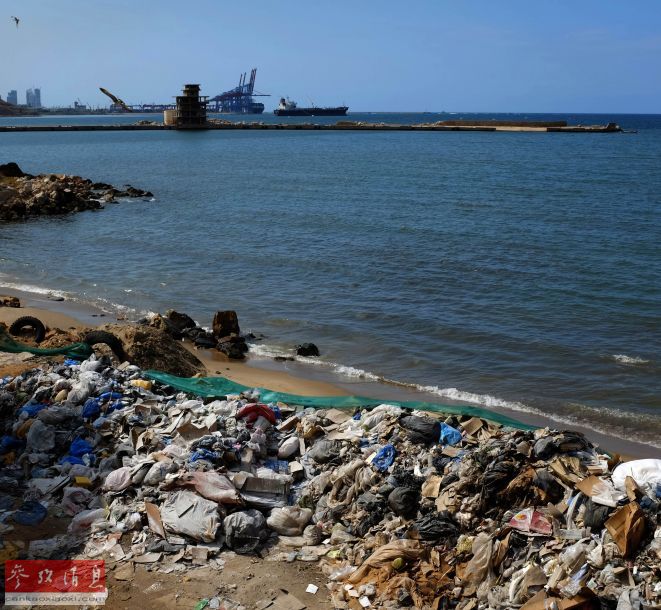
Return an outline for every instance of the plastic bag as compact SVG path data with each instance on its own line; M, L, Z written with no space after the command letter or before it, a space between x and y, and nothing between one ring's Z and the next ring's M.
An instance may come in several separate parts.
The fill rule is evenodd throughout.
M109 473L106 478L103 487L106 491L118 492L128 488L131 483L132 475L132 467L122 467Z
M242 505L243 501L239 493L231 482L224 476L212 471L203 472L201 471L196 471L182 475L176 479L176 484L182 486L190 486L194 487L198 494L207 499L226 505Z
M417 514L420 498L418 490L407 487L397 487L388 495L388 504L395 514L408 518L412 518Z
M26 438L28 451L43 452L47 452L51 450L55 447L55 430L51 427L43 423L41 420L37 419L32 424Z
M392 444L387 444L378 451L371 463L375 469L381 472L385 472L393 463L397 452Z
M291 457L296 454L299 449L300 445L298 437L293 436L284 440L281 444L278 451L278 458L282 459L286 459Z
M444 422L441 422L440 427L441 427L440 431L439 440L441 445L448 445L453 446L460 442L462 438L461 433L456 429L449 425Z
M441 426L440 422L429 417L409 416L405 416L400 419L400 424L408 431L408 435L412 442L424 444L429 444L437 442L440 437L441 431Z
M35 526L42 522L47 517L47 508L40 503L39 502L30 500L23 503L13 515L13 520L20 525Z
M295 506L286 506L281 508L274 508L267 520L268 526L279 534L286 536L297 536L301 535L305 527L310 521L312 517L312 510Z
M226 517L223 522L226 538L226 543L231 549L240 554L250 553L256 549L259 545L267 536L266 522L262 514L257 509L250 509L248 510L234 513Z
M196 540L207 542L212 542L216 537L220 522L216 503L206 499L194 493L184 490L170 494L161 509L161 518L164 528L168 531L188 536Z
M619 465L613 470L612 479L614 486L621 491L626 491L625 486L625 480L627 476L632 477L640 488L648 495L653 498L660 497L661 491L661 459L642 459L626 462Z
M167 474L172 471L175 466L171 460L163 460L155 463L150 467L143 480L142 483L151 486L155 486L164 480Z
M410 538L418 539L437 544L442 541L448 541L454 545L459 535L459 529L449 513L444 512L429 513L415 521L409 529L408 534Z

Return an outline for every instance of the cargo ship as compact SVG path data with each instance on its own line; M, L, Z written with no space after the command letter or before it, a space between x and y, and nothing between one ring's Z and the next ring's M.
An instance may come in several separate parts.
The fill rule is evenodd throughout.
M308 107L298 107L296 103L288 98L281 98L279 105L274 111L274 114L278 116L346 116L348 110L348 106L330 107L318 107L314 106Z

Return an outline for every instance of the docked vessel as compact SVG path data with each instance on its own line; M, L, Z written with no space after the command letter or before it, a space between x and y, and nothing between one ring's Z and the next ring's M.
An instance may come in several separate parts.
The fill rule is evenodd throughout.
M348 110L348 106L330 107L318 107L314 106L308 107L298 107L296 103L288 98L281 98L279 105L274 111L274 114L278 116L345 116Z

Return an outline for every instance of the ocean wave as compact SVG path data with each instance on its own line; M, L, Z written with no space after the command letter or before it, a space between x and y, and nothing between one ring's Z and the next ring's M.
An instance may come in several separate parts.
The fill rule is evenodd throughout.
M480 394L453 387L443 387L413 383L391 379L366 370L321 359L297 356L294 350L271 344L249 344L250 355L263 358L288 357L303 364L324 367L347 382L361 381L379 383L407 389L429 395L432 403L434 397L483 407L488 409L513 411L535 416L562 426L580 426L608 436L629 439L630 426L635 425L640 429L653 429L658 423L658 419L651 415L629 413L601 407L597 408L581 404L565 405L562 413L554 413L520 401L509 400L488 394ZM651 435L646 438L637 437L637 442L656 448L661 448L661 443L655 440L659 435Z
M621 364L632 365L649 364L650 360L639 357L624 355L626 354L615 354L611 356L613 360Z
M154 315L156 313L148 309L140 309L120 304L106 298L95 296L83 296L65 291L7 280L0 275L0 287L40 296L52 297L70 302L97 309L107 314L118 314L124 317L137 318ZM125 292L132 292L128 290Z
M70 296L67 292L33 285L29 284L17 283L5 280L0 277L0 286L6 288L23 292L46 296L50 296L58 298L70 298Z

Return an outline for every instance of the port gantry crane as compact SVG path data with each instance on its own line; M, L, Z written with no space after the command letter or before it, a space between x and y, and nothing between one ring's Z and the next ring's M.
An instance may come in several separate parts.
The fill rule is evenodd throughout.
M246 114L261 113L264 109L264 105L259 102L255 102L253 98L260 96L260 97L269 96L270 94L255 93L254 88L257 68L253 68L247 82L247 73L243 73L240 77L238 86L230 90L220 94L210 99L207 107L209 111L214 112L242 113Z

